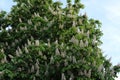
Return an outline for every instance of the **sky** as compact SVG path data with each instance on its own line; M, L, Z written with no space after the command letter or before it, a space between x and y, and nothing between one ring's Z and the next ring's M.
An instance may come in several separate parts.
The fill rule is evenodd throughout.
M119 23L120 19L120 0L81 0L81 1L85 6L85 8L81 11L84 13L86 12L89 18L93 18L101 21L102 22L102 26L101 29L104 35L103 35L101 39L103 43L101 46L102 49L104 53L104 55L107 55L107 58L111 58L111 61L113 64L114 65L118 64L120 61L120 34L120 21ZM4 10L8 12L9 12L11 7L13 7L11 6L16 4L11 1L13 0L0 0L0 10ZM120 80L120 75L119 73L119 78L116 78L116 80ZM60 0L60 1L64 2L65 5L65 0Z

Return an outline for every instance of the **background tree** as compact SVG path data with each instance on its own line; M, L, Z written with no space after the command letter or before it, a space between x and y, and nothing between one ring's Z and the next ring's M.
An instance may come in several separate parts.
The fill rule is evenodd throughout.
M108 61L102 54L102 50L98 47L101 45L100 37L102 36L102 32L100 30L101 23L97 20L91 19L88 18L86 14L82 15L79 14L80 10L84 7L80 2L80 0L74 0L73 4L72 5L71 0L67 0L67 6L64 8L61 7L62 3L58 1L54 2L51 0L13 0L17 3L16 5L12 7L11 11L9 14L5 14L5 12L1 12L0 15L1 26L0 39L0 62L1 60L0 67L0 76L1 80L15 80L19 79L26 80L57 80L55 79L62 80L114 80L114 77L118 77L115 75L120 71L119 66L120 65L112 66L109 59ZM6 30L6 29L9 25L13 28L12 29Z

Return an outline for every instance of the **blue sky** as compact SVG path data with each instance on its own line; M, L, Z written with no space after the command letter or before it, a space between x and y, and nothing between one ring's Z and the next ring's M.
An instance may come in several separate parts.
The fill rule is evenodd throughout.
M0 10L4 10L8 12L10 11L11 6L15 4L15 2L14 4L12 0L0 0Z
M114 65L119 63L120 61L120 54L119 56L120 50L120 23L120 0L81 0L84 5L85 5L85 9L83 10L82 11L82 12L86 12L89 18L92 18L100 20L102 22L102 26L101 30L102 30L104 34L101 39L103 42L102 46L101 47L104 53L104 55L107 55L107 58L112 58L111 61ZM5 11L9 12L12 5L13 5L15 4L11 1L13 0L0 0L0 10L7 10ZM66 0L59 0L65 3ZM115 80L120 80L120 78L119 78Z

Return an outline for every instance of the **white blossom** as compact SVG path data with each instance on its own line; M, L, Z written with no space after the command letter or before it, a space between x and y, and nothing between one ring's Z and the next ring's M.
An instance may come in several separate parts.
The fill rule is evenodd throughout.
M87 70L84 70L84 75L87 76Z
M29 22L27 23L31 25L32 23L32 21L31 20L26 21Z
M51 46L50 43L50 39L46 40L49 42L47 44L49 48Z
M1 62L3 63L8 62L5 54L4 57Z
M34 72L35 68L34 69L34 65L32 65L31 70L31 72Z
M66 56L66 52L64 51L65 52L61 52L61 56L64 58Z
M39 63L37 61L35 64L35 69L39 70Z
M85 46L88 46L88 40L85 40Z
M19 18L19 22L22 22L21 18Z
M59 12L55 11L54 10L53 15L57 15L57 13Z
M66 49L68 50L69 48L67 45Z
M34 26L34 30L37 30L37 26L35 24Z
M24 28L22 27L20 27L20 30L24 30Z
M22 54L22 50L18 47L19 54Z
M22 69L20 68L18 68L18 71L22 71Z
M36 80L36 77L34 77L33 80Z
M41 71L37 70L36 72L36 76L39 76L39 72Z
M60 55L59 49L57 47L55 51L56 55Z
M27 39L28 46L29 45L31 45L31 43L29 39Z
M28 53L30 52L28 50L26 46L25 48L25 52Z
M39 66L39 60L37 58L36 62Z
M8 49L10 49L10 46L8 44Z
M47 25L49 27L51 27L53 23L51 20Z
M88 72L88 76L90 79L91 75L91 68Z
M31 6L32 6L31 2L32 1L28 0L28 4Z
M67 17L71 17L72 15L71 14L67 14Z
M55 44L58 45L58 40L57 41L56 39Z
M76 39L74 36L70 39L72 40L69 40L69 42L73 42L74 44L78 45L79 41L80 40Z
M88 39L90 34L89 30L88 29L87 34Z
M12 46L15 46L15 43L13 41Z
M103 72L102 74L103 78L105 76L105 72Z
M3 31L5 29L2 27L0 27L1 31Z
M72 56L69 56L69 60L72 61Z
M50 62L50 63L54 63L53 55L52 57L51 55Z
M4 49L2 47L1 52L4 53Z
M77 63L76 58L75 56L71 57L73 58L73 63Z
M78 27L77 32L80 34L81 33L80 29Z
M112 69L111 72L112 75L116 74L115 73L114 69Z
M40 73L39 69L37 69L36 74L36 76L39 76L39 71Z
M36 17L40 17L39 13L34 12L34 16Z
M60 29L63 29L63 26L65 25L61 24L59 26Z
M16 51L16 56L20 56L20 55L17 49Z
M82 28L81 33L84 34L84 29L83 30Z
M43 55L41 51L38 52L38 53L41 57Z
M48 69L46 69L45 74L46 75L48 75L49 71L48 73Z
M74 80L74 75L71 73L69 80Z
M44 16L45 21L48 22L48 20L46 16Z
M46 61L47 59L47 57L45 55L43 56Z
M63 72L62 75L61 80L66 80L66 78Z
M5 45L8 46L8 44L9 43L5 42Z
M25 47L27 47L28 46L25 42Z
M7 32L7 35L10 36L10 34L11 33Z
M94 45L96 42L96 36L94 34L92 44Z
M76 26L76 22L74 20L72 26L75 27Z
M74 10L69 10L70 13L74 12L72 11Z
M17 28L15 31L16 32L18 32Z
M66 67L68 64L68 63L65 59L64 64Z
M5 73L2 71L0 71L0 75L3 75Z
M52 13L53 11L53 10L49 5L49 9Z
M104 66L102 65L104 64L101 64L98 69L99 72L101 72Z
M62 43L61 45L62 49L64 47L64 43Z
M15 43L18 43L18 41L19 40L15 39ZM7 43L7 45L8 45L8 44Z
M15 58L13 56L9 54L8 56L12 59L13 58Z
M22 3L21 6L22 7L26 4Z
M27 27L25 25L24 30L27 30Z
M59 61L58 63L57 61L56 66L59 67L60 65Z
M94 67L96 65L96 61L94 61L93 64Z
M82 40L80 40L80 47L84 47L84 44Z
M62 10L59 10L58 13L61 18Z
M79 19L79 23L82 24L82 19Z
M40 45L39 40L35 40L35 45L38 46Z
M80 70L78 74L80 75L82 75L85 74L81 71Z

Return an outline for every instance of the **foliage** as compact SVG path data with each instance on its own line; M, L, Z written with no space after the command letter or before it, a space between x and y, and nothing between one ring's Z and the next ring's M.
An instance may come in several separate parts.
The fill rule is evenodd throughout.
M0 37L0 72L0 79L3 80L57 80L110 80L114 80L115 77L117 77L117 74L120 70L120 69L119 65L113 66L112 65L109 60L108 60L102 55L102 51L99 47L101 44L100 38L102 35L101 29L100 31L101 24L98 20L90 19L88 18L86 14L80 15L79 14L80 10L84 8L83 4L81 4L80 0L74 0L74 4L72 4L71 0L67 0L67 6L64 8L62 8L62 3L58 1L56 2L51 1L53 0L13 0L18 3L16 5L12 7L11 12L8 14L2 11L0 14L0 24L1 28ZM6 30L6 29L9 25L13 28L12 29Z

